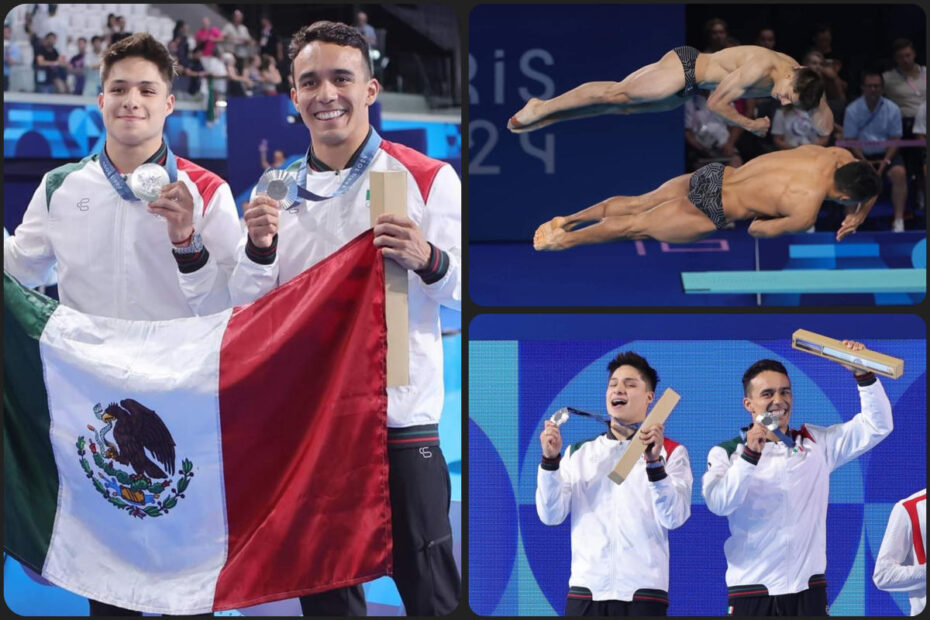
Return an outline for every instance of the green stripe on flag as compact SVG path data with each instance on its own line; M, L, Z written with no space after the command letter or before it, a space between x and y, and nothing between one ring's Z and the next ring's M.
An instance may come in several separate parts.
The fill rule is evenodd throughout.
M58 495L58 476L49 435L50 416L38 341L48 320L59 303L36 292L24 288L15 279L4 273L4 391L3 395L4 453L4 547L7 552L37 571L42 570L53 527Z

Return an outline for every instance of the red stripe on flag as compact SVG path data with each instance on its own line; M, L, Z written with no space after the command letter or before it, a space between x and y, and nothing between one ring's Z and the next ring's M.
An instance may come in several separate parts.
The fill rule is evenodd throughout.
M392 553L387 452L386 341L383 264L373 243L373 232L367 231L322 262L256 302L235 309L224 336L220 357L220 401L224 477L229 541L227 561L217 580L214 609L223 610L352 585L390 573Z
M912 527L912 536L915 549L915 553L918 564L926 564L926 554L920 528L919 517L917 511L917 504L922 501L926 501L926 494L924 494L902 503L910 518Z

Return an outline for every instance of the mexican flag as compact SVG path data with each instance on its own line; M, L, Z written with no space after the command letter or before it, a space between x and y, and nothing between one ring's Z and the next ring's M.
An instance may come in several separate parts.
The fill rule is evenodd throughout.
M155 322L119 320L82 314L25 288L4 273L4 546L6 551L56 585L87 597L143 612L189 614L236 608L367 581L391 572L391 537L386 436L386 352L383 263L368 231L324 261L256 302L214 315Z

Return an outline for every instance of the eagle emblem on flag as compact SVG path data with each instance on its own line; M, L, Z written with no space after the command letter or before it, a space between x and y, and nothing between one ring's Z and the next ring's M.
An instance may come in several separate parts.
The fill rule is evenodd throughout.
M192 461L183 458L178 474L175 479L175 443L168 428L157 413L133 399L126 398L117 403L111 403L104 409L99 402L94 407L94 416L105 424L99 430L89 423L86 428L94 434L92 438L78 437L76 444L80 464L87 478L91 480L94 487L110 504L140 519L167 515L183 497L194 475ZM86 457L85 445L91 453L90 462ZM130 470L119 469L118 465L129 466Z

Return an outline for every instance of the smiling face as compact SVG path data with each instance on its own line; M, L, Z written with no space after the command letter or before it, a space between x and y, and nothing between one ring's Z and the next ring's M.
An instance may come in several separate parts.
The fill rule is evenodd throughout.
M647 410L654 397L654 392L636 367L629 365L621 365L610 376L605 396L606 409L610 416L628 424L640 422L645 419Z
M316 40L303 47L293 60L293 72L295 87L291 89L291 99L309 130L314 144L334 148L348 144L355 146L360 145L369 131L368 108L376 100L380 87L377 81L371 77L360 49Z
M174 98L155 63L140 57L128 57L115 62L110 68L103 86L103 91L98 97L98 104L106 130L108 144L111 140L125 147L135 147L144 146L154 151L161 142L165 119L173 110Z
M790 380L785 374L772 370L764 370L751 379L748 389L743 401L744 407L752 416L753 422L759 413L770 412L777 416L779 423L779 427L783 432L787 432L791 414L792 396Z

